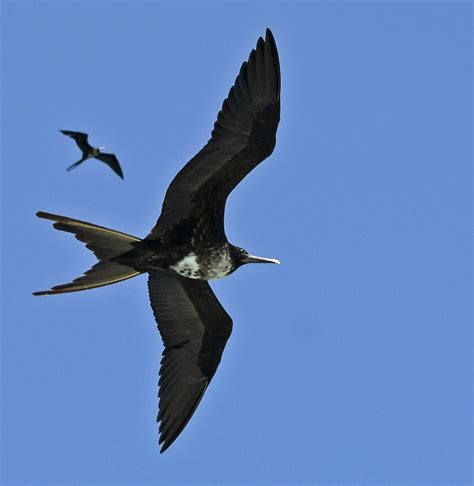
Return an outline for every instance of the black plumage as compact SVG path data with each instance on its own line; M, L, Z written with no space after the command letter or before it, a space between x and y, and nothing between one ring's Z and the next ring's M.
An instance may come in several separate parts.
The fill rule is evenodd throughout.
M148 273L149 298L164 344L159 383L159 414L161 451L166 450L181 432L196 409L219 364L232 328L232 321L215 296L207 280L225 277L246 263L280 263L276 260L254 256L228 242L224 228L224 210L228 195L249 172L273 152L280 113L280 73L277 49L271 32L267 29L265 40L259 38L256 49L251 52L248 62L244 62L232 88L220 111L209 141L200 152L187 163L175 177L167 190L160 217L151 232L143 239L78 220L44 212L36 213L40 217L54 221L54 228L72 233L94 253L100 261L81 277L68 284L56 286L47 291L35 292L35 295L56 294L94 288L124 280L142 273Z
M159 409L160 433L164 443L163 451L174 441L186 424L196 408L217 368L232 328L232 320L220 304L206 281L189 279L172 273L162 272L150 272L148 279L148 285L150 300L155 318L165 346L160 372L159 389Z
M74 139L82 152L82 158L67 168L66 170L69 171L75 168L90 158L95 158L107 164L118 176L123 179L123 172L117 158L114 154L101 152L104 147L92 147L88 142L88 135L84 133L65 130L60 130L61 133Z

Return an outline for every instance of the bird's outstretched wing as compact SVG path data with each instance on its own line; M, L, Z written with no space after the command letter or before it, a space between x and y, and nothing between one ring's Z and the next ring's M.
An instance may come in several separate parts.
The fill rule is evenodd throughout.
M88 134L83 133L81 132L77 132L65 130L60 130L61 133L74 139L76 143L80 149L84 154L86 154L93 150L93 148L88 142Z
M154 272L149 275L148 286L151 305L164 343L164 349L160 372L159 389L159 413L157 419L160 423L160 437L159 444L163 443L161 452L165 451L175 440L187 424L197 407L220 362L224 348L232 330L232 320L223 308L212 291L207 281L188 279L170 272Z
M208 229L212 226L218 238L224 237L224 210L227 197L240 181L254 168L273 152L275 144L276 132L280 116L280 72L277 48L271 31L267 28L265 41L259 37L255 51L251 51L248 62L244 62L232 88L219 113L212 132L211 138L202 150L188 162L176 176L168 188L159 219L147 238L152 239L161 236L179 220L188 220L196 226L198 221L207 218L215 224L205 225Z
M121 167L117 158L114 154L104 153L99 153L99 154L95 156L95 158L107 164L119 177L123 179L124 178L123 173Z

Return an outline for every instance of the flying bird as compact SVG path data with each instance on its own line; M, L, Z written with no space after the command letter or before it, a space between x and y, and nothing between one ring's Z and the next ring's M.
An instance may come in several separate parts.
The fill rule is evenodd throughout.
M144 273L148 274L148 292L153 313L164 344L159 383L159 412L161 453L173 443L191 418L217 369L232 328L232 320L213 292L207 280L224 278L243 265L251 263L280 263L275 259L255 256L228 241L224 229L224 211L227 197L245 176L273 152L280 115L280 72L278 54L272 32L267 28L265 39L259 38L247 61L242 64L240 71L218 115L209 141L176 175L167 190L159 219L151 231L144 239L75 219L39 211L37 217L53 221L56 229L71 233L97 256L99 261L82 276L69 283L55 286L50 290L35 292L34 295L58 294L95 288L119 282Z
M88 142L88 134L65 130L60 130L61 133L74 139L76 143L82 152L82 158L67 168L66 170L69 171L75 168L90 158L95 158L107 164L119 177L123 179L123 173L118 160L114 154L101 152L106 148L104 147L92 147Z

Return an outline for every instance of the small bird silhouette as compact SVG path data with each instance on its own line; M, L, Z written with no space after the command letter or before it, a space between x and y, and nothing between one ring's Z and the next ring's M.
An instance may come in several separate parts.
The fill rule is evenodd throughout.
M118 160L114 154L104 153L101 151L106 147L92 147L88 142L88 134L84 133L65 130L59 130L65 135L70 137L76 141L76 143L82 152L82 158L65 170L69 171L80 165L86 160L91 158L95 158L107 164L119 177L123 179L123 173Z

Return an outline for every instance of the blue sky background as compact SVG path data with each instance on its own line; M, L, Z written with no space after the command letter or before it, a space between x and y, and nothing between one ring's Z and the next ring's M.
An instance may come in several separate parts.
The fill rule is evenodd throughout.
M2 299L2 484L206 484L215 483L469 484L472 480L471 267L470 255L472 96L472 14L470 1L290 2L23 2L3 1L2 6L2 205L3 280ZM80 243L33 216L37 210L56 212L144 237L157 220L165 190L174 175L207 141L217 113L243 62L267 26L272 28L279 49L282 72L282 114L275 153L240 185L229 200L226 218L229 240L255 253L281 259L282 266L249 266L212 286L235 322L221 365L195 416L173 446L160 457L156 422L158 370L162 347L148 302L145 276L90 292L33 299L31 292L69 281L90 267L95 259ZM99 162L90 161L69 174L64 169L79 158L79 150L58 129L86 131L92 142L118 154L126 177L124 182Z

